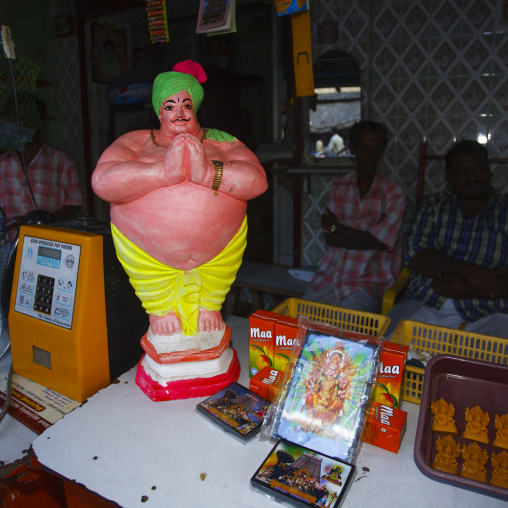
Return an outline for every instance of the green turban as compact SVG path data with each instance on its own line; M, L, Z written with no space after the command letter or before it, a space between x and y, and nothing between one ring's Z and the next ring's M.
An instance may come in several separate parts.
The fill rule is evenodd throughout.
M152 103L157 116L159 116L162 103L167 98L182 91L187 91L191 98L195 112L201 105L204 96L204 92L202 86L195 77L189 74L175 71L169 71L158 75L154 81L152 95Z

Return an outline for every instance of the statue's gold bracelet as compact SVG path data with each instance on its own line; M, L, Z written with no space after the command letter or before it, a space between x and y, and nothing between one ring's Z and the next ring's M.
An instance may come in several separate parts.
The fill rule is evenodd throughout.
M223 163L222 161L212 160L211 162L213 163L215 172L214 175L212 187L212 190L217 191L219 189L222 177L223 169Z

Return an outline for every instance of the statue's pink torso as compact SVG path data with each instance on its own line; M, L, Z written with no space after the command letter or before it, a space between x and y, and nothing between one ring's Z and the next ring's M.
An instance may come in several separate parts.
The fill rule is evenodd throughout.
M238 231L245 217L248 200L264 192L267 186L265 173L254 155L238 139L230 143L203 139L202 146L208 160L230 161L234 156L236 178L229 173L229 186L234 187L238 181L247 191L240 196L234 193L214 192L211 188L211 181L204 186L196 183L190 178L175 184L168 184L161 170L150 170L151 166L161 162L168 150L152 140L149 130L126 133L109 147L101 157L92 178L93 190L103 199L111 203L111 221L131 242L162 263L183 270L193 269L211 260L222 251ZM143 190L143 183L155 182L151 189ZM241 164L250 166L246 177ZM183 167L194 163L184 158ZM146 172L146 177L138 178ZM182 157L181 149L177 156Z
M239 229L245 216L247 203L220 193L214 194L211 190L186 181L178 185L156 189L133 201L123 204L111 204L111 219L114 225L132 242L157 260L169 266L183 270L193 269L212 259L223 250Z

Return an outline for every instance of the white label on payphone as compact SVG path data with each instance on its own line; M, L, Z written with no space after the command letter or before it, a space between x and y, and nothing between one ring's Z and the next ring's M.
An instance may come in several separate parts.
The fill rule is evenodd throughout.
M81 247L80 246L33 237L25 236L22 249L20 268L18 276L15 305L14 310L21 313L67 329L72 329L72 324Z

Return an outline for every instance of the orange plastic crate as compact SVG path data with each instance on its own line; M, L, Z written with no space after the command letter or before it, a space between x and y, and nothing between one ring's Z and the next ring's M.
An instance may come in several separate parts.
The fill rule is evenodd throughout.
M462 330L436 326L409 320L401 320L389 341L400 344L409 345L419 355L426 353L432 357L439 354L450 354L504 365L508 365L508 339L472 333ZM405 370L401 395L404 400L419 404L422 397L425 369L406 365Z
M389 317L378 314L352 310L308 301L295 298L288 298L272 310L273 312L294 318L307 317L311 320L320 323L326 323L344 330L352 331L376 337L382 337L390 322Z

